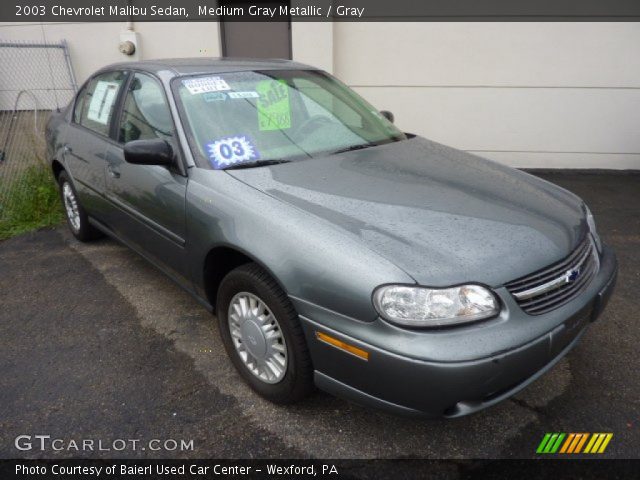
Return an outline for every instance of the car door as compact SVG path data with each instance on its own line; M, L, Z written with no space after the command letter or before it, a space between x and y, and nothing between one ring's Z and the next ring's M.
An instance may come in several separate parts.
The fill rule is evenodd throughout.
M163 87L157 79L146 73L137 72L132 74L125 91L114 134L114 142L108 148L106 154L106 177L107 197L110 204L109 223L117 234L133 247L139 250L174 276L186 277L185 246L185 201L187 178L183 171L174 125ZM176 155L174 166L138 165L126 163L124 156L124 145L129 141L162 138L170 143Z
M98 74L86 83L77 96L71 120L66 133L63 153L65 166L70 173L81 202L90 215L100 220L104 217L107 206L104 198L106 187L105 170L106 166L105 157L107 149L110 144L110 129L118 97L127 77L127 73L123 71L111 71Z

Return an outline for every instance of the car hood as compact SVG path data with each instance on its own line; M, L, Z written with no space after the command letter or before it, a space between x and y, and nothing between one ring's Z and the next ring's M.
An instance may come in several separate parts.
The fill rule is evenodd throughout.
M575 248L587 230L580 198L563 189L526 173L421 138L417 137L408 140L335 155L267 167L228 171L232 176L273 197L322 219L332 226L359 238L363 245L400 267L422 285L443 286L467 282L476 282L497 286L537 270L563 258Z

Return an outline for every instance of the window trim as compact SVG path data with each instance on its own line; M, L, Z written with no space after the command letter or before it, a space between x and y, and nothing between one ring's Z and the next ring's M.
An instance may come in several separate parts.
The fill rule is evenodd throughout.
M75 110L79 101L82 93L83 96L86 92L85 90L89 84L93 79L96 75L93 75L86 80L80 87L74 96L72 109L71 124L81 126L80 123L75 121Z
M71 119L71 123L78 125L81 123L75 121L76 113L76 109L80 106L79 104L86 93L87 88L90 81L86 81L81 87L76 94L73 101Z

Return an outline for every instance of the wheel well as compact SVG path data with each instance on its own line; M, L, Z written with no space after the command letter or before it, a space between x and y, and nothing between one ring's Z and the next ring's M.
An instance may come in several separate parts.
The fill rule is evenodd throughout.
M216 247L209 252L205 260L204 271L204 288L207 299L214 309L216 308L217 292L223 278L232 270L242 265L253 262L253 259L242 253L230 247Z
M60 173L65 170L64 169L63 165L58 161L57 160L53 160L52 165L53 174L57 182Z

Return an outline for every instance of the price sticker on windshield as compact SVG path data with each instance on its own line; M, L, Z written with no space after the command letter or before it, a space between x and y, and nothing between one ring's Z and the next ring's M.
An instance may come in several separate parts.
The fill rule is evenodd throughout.
M194 95L204 93L221 91L230 90L230 88L226 81L220 77L216 76L210 77L202 77L187 79L183 80L182 84L186 87L190 94Z
M256 90L260 97L257 103L258 109L258 117L259 129L262 131L279 130L291 128L291 111L289 97L289 88L285 82L274 80L267 80L257 83Z
M230 136L205 144L205 153L214 169L222 169L235 164L256 160L260 158L257 148L255 146L247 136Z

